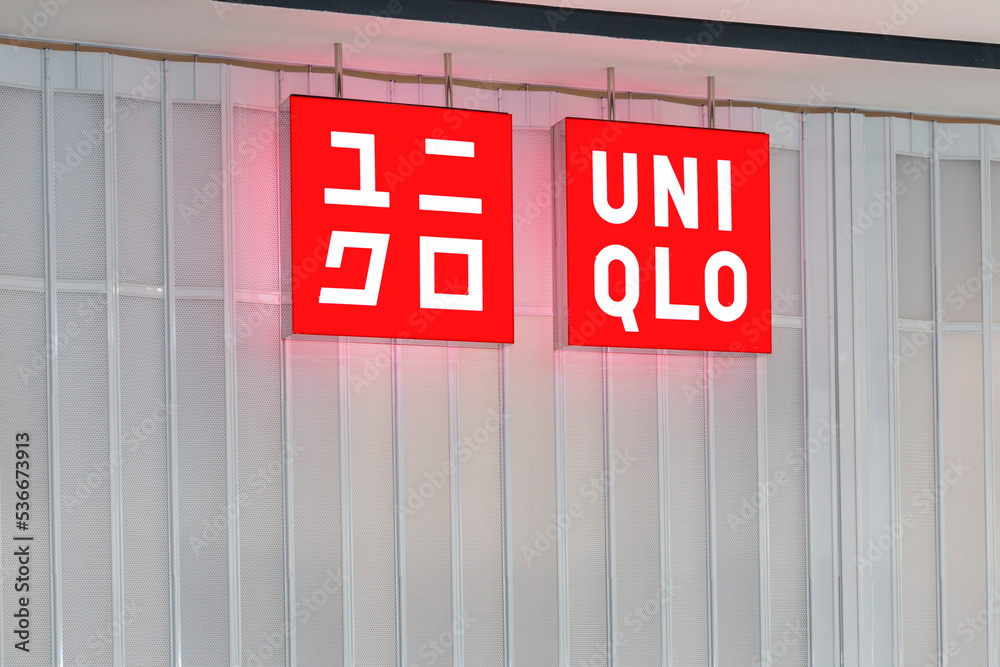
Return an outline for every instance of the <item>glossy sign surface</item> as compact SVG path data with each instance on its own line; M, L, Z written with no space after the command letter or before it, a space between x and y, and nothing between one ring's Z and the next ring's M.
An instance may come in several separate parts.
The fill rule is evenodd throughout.
M758 353L771 352L769 182L768 139L767 134L595 120L565 119L554 128L557 205L556 285L557 341L560 346L599 346Z
M293 324L294 334L331 335L496 343L513 343L513 297L512 160L511 120L508 114L349 100L294 96L289 99Z

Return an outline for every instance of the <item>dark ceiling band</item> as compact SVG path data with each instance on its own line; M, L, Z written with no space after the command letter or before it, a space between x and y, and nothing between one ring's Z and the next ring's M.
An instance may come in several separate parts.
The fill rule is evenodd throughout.
M1000 68L1000 44L908 37L890 34L865 33L682 18L576 8L569 6L545 6L481 0L391 0L374 10L370 0L241 0L247 4L385 17L422 21L674 43L738 48L897 62L995 69ZM894 17L887 15L879 27L891 32ZM722 19L736 13L735 6Z

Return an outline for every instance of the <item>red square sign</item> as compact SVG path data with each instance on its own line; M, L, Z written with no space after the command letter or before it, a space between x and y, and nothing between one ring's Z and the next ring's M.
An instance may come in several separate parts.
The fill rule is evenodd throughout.
M509 114L349 100L296 96L290 98L291 225L293 326L294 334L335 335L497 343L513 343L512 132Z
M554 130L557 204L556 284L558 345L623 347L760 353L771 352L769 185L768 139L767 134L595 120L565 119Z

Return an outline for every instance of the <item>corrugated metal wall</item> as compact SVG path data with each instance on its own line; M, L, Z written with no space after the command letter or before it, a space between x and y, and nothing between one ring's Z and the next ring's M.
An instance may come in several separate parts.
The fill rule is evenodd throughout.
M291 275L279 242L288 189L279 179L279 101L291 93L333 94L333 77L9 47L0 58L0 419L6 443L0 452L4 665L135 665L439 665L798 666L835 649L813 639L843 632L848 655L880 654L882 560L860 561L879 540L880 514L913 524L888 536L890 653L910 665L953 641L963 648L951 664L981 665L996 643L967 625L987 603L993 559L992 348L982 318L1000 318L979 274L1000 190L985 131L966 125L947 156L915 145L926 124L852 116L800 116L744 107L719 109L719 126L771 133L774 355L759 356L553 349L551 125L565 116L601 117L603 100L557 93L456 88L456 105L513 113L516 343L503 349L409 346L377 341L282 341ZM31 535L31 653L15 648L14 536ZM867 228L863 210L846 221L820 214L804 226L804 211L832 209L842 195L837 169L850 172L849 212L877 190L865 169L901 184ZM443 87L347 77L346 97L443 105ZM701 107L623 98L618 119L702 126ZM25 532L14 528L14 432L31 433L31 519ZM847 467L825 371L850 363L836 388L854 404ZM878 400L859 390L861 370L876 377L868 387L894 397L885 432L859 442ZM848 310L825 320L806 286L834 294L850 276ZM836 356L818 341L850 324L851 352ZM853 571L843 608L818 580ZM860 317L879 319L892 342L883 359ZM886 273L867 295L856 260ZM832 485L825 516L813 500L816 479ZM817 626L817 604L827 602L836 630ZM811 553L817 531L844 551ZM939 493L951 464L964 472Z

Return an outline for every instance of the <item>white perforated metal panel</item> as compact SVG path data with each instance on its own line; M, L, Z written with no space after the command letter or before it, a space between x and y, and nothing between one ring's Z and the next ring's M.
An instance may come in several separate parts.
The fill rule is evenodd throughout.
M933 278L932 269L931 188L930 161L925 158L897 154L895 171L897 180L896 199L896 244L898 317L902 319L921 320L930 320L932 316Z
M104 123L102 95L89 93L59 92L54 95L54 156L53 177L55 192L54 214L56 226L57 275L60 279L103 280L106 274Z
M899 576L902 625L901 647L904 659L918 663L938 654L937 582L936 457L934 428L933 335L921 332L899 332L898 409L899 520L907 516L909 526L899 534L900 566ZM883 545L889 545L895 537L887 527L879 527L873 540L875 557L890 558L892 553Z
M223 183L221 136L221 113L219 104L187 103L175 102L172 109L173 131L173 176L174 238L176 258L176 284L180 287L223 287L223 229L222 225Z
M604 423L604 377L601 351L567 351L560 353L564 370L564 406L565 470L567 565L567 586L569 653L571 664L606 664L608 656L607 525L606 519L608 490L606 481Z
M941 290L940 299L943 321L982 322L982 295L983 287L980 166L978 160L940 160L941 223Z
M290 390L290 449L293 468L295 547L294 567L296 587L294 604L298 663L302 665L339 664L343 659L342 559L341 528L339 396L339 366L338 345L325 342L298 341L290 345L286 361L289 365Z
M716 657L719 667L744 667L760 657L761 606L760 601L760 578L757 414L756 386L757 382L756 358L714 355L710 359L713 400L710 408L714 426L714 477L717 591L716 628L718 652Z
M120 447L121 455L124 613L128 623L124 625L125 663L131 665L170 666L169 510L168 486L169 478L169 458L166 436L168 412L165 391L164 303L163 299L123 296L119 298Z
M223 303L215 300L178 299L176 306L177 358L176 383L178 400L177 411L177 436L180 548L180 604L182 656L184 663L214 667L229 665L229 629L228 524L231 514L227 498L226 473L227 467Z
M509 348L509 402L511 496L513 608L509 629L513 664L552 665L557 662L556 529L554 420L553 339L552 319L544 317L515 317L515 344Z
M163 285L163 210L161 106L159 102L118 96L115 101L116 125L116 175L119 282L152 285Z
M515 166L513 177L513 215L515 268L514 275L515 303L551 306L552 298L553 220L552 216L553 192L550 184L552 177L552 142L550 129L515 129L513 133L513 158Z
M459 443L461 488L462 626L465 664L486 667L504 667L504 606L502 506L501 433L499 358L497 350L464 348L459 351Z
M983 357L982 337L977 334L944 334L942 344L941 411L942 465L938 472L938 487L943 503L945 598L945 642L961 649L951 653L947 664L952 667L971 667L988 664L986 615L990 598L986 574L986 505L983 403Z
M447 347L399 346L397 350L401 363L398 394L399 418L398 446L402 453L403 496L400 501L405 524L406 622L406 664L415 666L452 665L452 612L450 514L451 471L450 467L448 371Z
M42 96L40 91L0 85L0 115L5 120L0 125L0 154L17 158L0 160L0 276L42 277L44 272L43 167L42 132Z
M997 417L1000 413L1000 392L994 390L992 407L994 417L992 427L993 444L1000 442L1000 421ZM1000 385L1000 356L994 352L993 357L992 369L987 369L988 372L992 372L992 380L994 388ZM994 484L992 497L987 497L986 502L993 501L995 507L1000 507L1000 485ZM994 480L998 479L997 474L1000 470L1000 457L993 457ZM1000 350L1000 334L994 333L992 343L993 351ZM987 558L993 558L995 567L1000 564L1000 558L995 547L993 554L987 554ZM1000 526L1000 519L994 512L994 535ZM1000 624L1000 619L995 619ZM993 173L996 174L996 166Z
M768 539L769 603L771 634L769 664L775 667L796 667L808 664L807 535L805 419L805 397L802 331L793 328L775 327L773 331L773 353L766 360L767 386L767 484L764 496L768 505Z
M355 664L359 667L379 667L396 664L397 648L396 580L393 405L391 372L392 358L390 345L351 343L350 347L350 426L353 560Z
M234 176L233 181L235 284L237 289L265 292L278 290L279 239L278 222L279 203L277 198L278 170L277 118L275 112L256 109L234 107L233 112L233 142Z
M292 283L291 242L291 230L290 217L291 213L290 176L290 121L288 108L283 108L278 112L279 132L278 140L279 160L279 213L280 217L279 221L281 253L281 288L283 292L290 292Z
M0 485L0 507L5 508L9 520L0 522L0 539L3 545L2 577L5 584L2 594L4 663L11 665L45 666L51 664L50 589L49 452L47 393L48 360L45 331L46 324L44 294L0 289L0 394L0 419L11 442L0 450L0 463L6 472L4 484ZM24 592L15 589L16 577L23 577L15 553L24 541L13 540L25 536L31 537L30 578L30 642L24 646L31 650L25 653L14 646L25 638L14 636L13 615L21 608L18 603ZM24 491L14 483L18 468L29 476L28 501L27 510L15 503L24 502L15 495ZM27 433L30 441L27 457L18 456L14 433ZM16 511L28 511L25 530L21 530L14 521Z
M58 321L60 337L66 342L58 350L59 391L60 493L62 530L62 590L64 654L68 663L110 665L112 650L111 550L109 409L108 402L108 343L105 295L63 292L58 294Z
M773 311L778 314L797 315L802 314L802 247L800 155L798 150L770 148L771 203L772 304Z
M280 308L275 305L237 301L235 309L235 332L237 391L237 423L239 490L240 636L243 664L277 667L285 664L283 509L283 465L281 427Z
M660 664L662 651L661 632L662 599L660 557L660 501L657 372L657 358L650 354L614 353L608 357L610 410L609 434L614 454L611 465L615 503L614 526L616 613L615 655L617 664L623 667L639 667Z
M709 664L709 578L708 555L707 467L705 360L703 356L677 356L668 358L667 424L668 454L669 546L670 642L674 667L698 667Z
M991 277L995 277L1000 267L1000 162L992 161L990 165L990 205L991 247L989 272ZM992 310L994 323L1000 322L1000 290L998 286L999 280L995 280L992 292Z

